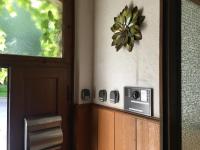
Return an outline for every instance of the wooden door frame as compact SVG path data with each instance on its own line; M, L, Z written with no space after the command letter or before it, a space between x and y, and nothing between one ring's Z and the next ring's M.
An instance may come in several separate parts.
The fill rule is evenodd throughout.
M161 117L162 130L161 128L162 142L162 150L181 150L181 0L163 0L163 47L162 66L163 72L162 76L163 80L162 79L163 89L162 91L163 95L163 99L161 103L161 108L162 112Z
M64 114L67 115L63 117L65 117L69 116L70 117L68 126L69 130L69 137L73 137L73 107L73 103L74 77L74 32L75 28L74 24L74 0L62 0L63 4L63 53L63 57L61 58L51 58L39 57L25 56L11 55L3 54L5 55L0 55L0 66L3 67L11 69L9 71L14 67L20 67L24 68L35 67L40 67L57 68L61 68L65 69L70 72L69 77L70 86L68 90L69 92L67 93L68 99L67 98L68 107L70 114ZM9 130L10 124L9 126L10 121L8 121L8 139L7 143L10 144L10 134L11 136L10 129ZM69 149L71 149L73 142L73 138L71 138L66 140L70 140L70 144L71 144ZM13 97L9 94L8 97L8 104L12 98ZM8 120L11 119L9 118L10 114L8 112ZM8 144L8 150L10 150L10 146ZM10 84L7 86L10 87ZM10 107L9 103L9 107Z

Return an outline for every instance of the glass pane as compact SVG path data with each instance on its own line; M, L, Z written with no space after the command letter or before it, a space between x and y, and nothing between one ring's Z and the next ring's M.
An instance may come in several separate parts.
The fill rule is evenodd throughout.
M29 56L54 57L62 57L62 5L61 1L57 0L0 0L0 53L3 54L26 55Z
M182 0L182 144L183 150L200 150L200 5L192 2L192 0Z
M0 144L1 150L7 150L7 69L5 68L0 68Z

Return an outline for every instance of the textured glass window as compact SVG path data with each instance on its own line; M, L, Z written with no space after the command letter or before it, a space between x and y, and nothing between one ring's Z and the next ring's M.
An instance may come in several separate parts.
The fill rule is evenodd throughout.
M26 55L28 56L51 57L62 57L62 5L61 1L57 0L0 0L0 54Z
M182 29L182 150L200 150L200 5L195 4L190 0L182 0L182 25L181 23Z

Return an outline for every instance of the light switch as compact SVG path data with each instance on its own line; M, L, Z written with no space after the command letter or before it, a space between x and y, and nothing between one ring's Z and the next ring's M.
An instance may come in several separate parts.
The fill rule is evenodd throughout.
M91 96L90 91L89 89L82 89L81 94L81 99L84 101L89 101Z
M119 91L115 90L114 90L110 92L110 102L113 103L118 103L119 101Z
M99 99L102 103L103 102L107 100L107 91L105 90L100 90L99 93Z

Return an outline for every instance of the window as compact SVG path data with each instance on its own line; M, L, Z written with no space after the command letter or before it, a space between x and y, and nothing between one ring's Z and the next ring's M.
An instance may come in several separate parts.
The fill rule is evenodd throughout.
M29 56L48 57L62 57L62 5L61 1L57 0L0 0L0 54L21 55Z
M7 109L8 107L7 103L8 105L7 94L7 81L8 83L7 76L7 69L5 68L0 68L0 144L1 150L6 150L7 148Z

